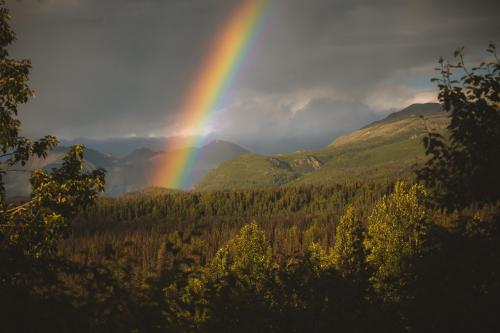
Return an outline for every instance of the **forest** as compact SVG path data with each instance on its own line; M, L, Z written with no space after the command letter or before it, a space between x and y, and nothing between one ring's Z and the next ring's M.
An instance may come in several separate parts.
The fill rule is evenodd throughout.
M7 48L15 39L8 10L0 0L0 294L1 332L393 332L491 332L500 331L500 154L500 64L494 44L488 45L486 62L469 69L463 61L463 49L457 49L455 62L440 61L436 80L440 105L450 116L449 137L429 132L423 141L427 160L414 167L413 175L405 179L389 178L384 180L273 187L264 189L212 191L143 191L115 198L103 197L105 169L86 170L83 166L85 147L73 145L58 169L34 171L31 176L32 196L20 201L9 200L1 178L33 156L43 157L57 145L57 139L51 135L34 142L23 136L17 108L33 97L28 82L30 61L11 59Z

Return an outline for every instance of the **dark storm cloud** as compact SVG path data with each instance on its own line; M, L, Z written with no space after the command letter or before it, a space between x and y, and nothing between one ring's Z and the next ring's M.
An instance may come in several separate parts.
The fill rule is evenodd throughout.
M456 47L465 45L472 59L492 40L498 42L500 29L500 2L491 0L467 1L440 1L275 0L269 19L239 76L212 128L217 136L265 151L287 150L322 145L335 135L361 126L374 117L374 112L382 113L409 103L433 99L435 92L428 82L437 57L451 55ZM23 119L29 134L40 135L49 132L65 137L108 137L135 134L140 136L172 134L176 124L176 112L184 94L206 52L214 33L235 6L236 1L198 0L26 0L9 2L19 40L13 48L13 55L31 58L33 62L32 85L38 95L24 110Z
M281 8L274 13L273 29L269 29L267 40L268 49L259 53L253 66L262 66L263 70L253 72L249 79L265 89L290 89L312 84L326 84L337 83L337 89L359 92L360 97L366 96L366 89L374 86L381 80L389 79L399 71L426 65L432 65L440 55L449 55L458 46L467 45L470 49L484 48L490 40L498 39L500 28L499 1L405 1L378 0L374 1L333 1L281 1Z

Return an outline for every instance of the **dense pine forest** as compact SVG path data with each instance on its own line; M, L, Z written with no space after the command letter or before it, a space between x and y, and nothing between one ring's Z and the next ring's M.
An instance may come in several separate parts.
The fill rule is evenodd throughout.
M275 189L208 192L178 192L161 194L141 193L118 198L102 198L94 206L81 212L74 218L72 236L62 244L69 254L77 254L76 249L85 248L88 255L96 256L99 248L123 248L125 238L133 245L134 257L141 259L141 266L151 268L155 265L157 252L165 237L177 237L179 233L188 234L193 232L202 233L197 239L202 262L210 261L220 247L236 235L243 226L253 222L257 223L271 243L274 256L288 256L297 253L303 254L313 242L329 247L333 246L335 232L339 219L348 205L357 207L357 213L362 221L378 200L393 190L394 182L382 183L289 187Z
M151 189L116 198L106 198L101 195L105 188L105 169L86 170L83 164L85 148L80 145L72 146L59 168L34 171L31 176L32 196L20 201L9 200L1 179L34 156L42 158L58 143L51 135L34 142L22 136L17 107L27 102L33 93L27 85L30 61L10 59L7 48L16 38L9 24L10 16L4 1L0 1L0 304L1 331L10 332L427 332L495 332L500 330L500 146L500 67L494 44L487 47L490 61L471 69L464 65L462 48L456 52L457 63L440 62L438 85L440 103L450 118L447 136L429 132L423 142L427 157L408 178L338 183L334 179L321 185L279 186L263 189L215 191L176 191ZM461 71L462 79L455 79L454 71Z
M74 262L105 268L112 281L125 288L131 303L120 305L137 315L135 326L145 324L141 312L156 313L159 321L144 329L148 331L164 325L175 331L328 331L333 326L342 331L404 331L409 323L416 331L471 331L478 322L496 327L495 313L489 310L497 304L498 282L491 263L499 264L498 204L473 205L452 213L427 207L428 192L421 186L401 183L354 184L261 190L188 193L142 194L121 198L99 200L96 205L80 212L75 219L71 235L60 244L59 251ZM169 319L161 312L176 309ZM153 302L151 292L157 293ZM108 294L108 302L115 296Z

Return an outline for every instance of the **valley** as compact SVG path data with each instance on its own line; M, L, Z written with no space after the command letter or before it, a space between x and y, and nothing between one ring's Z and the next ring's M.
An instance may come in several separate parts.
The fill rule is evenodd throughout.
M288 185L335 183L357 180L377 180L403 178L411 174L411 167L425 160L422 139L428 130L443 134L449 122L447 114L442 111L439 104L415 104L351 133L337 138L328 146L321 149L284 154L262 155L253 153L233 143L220 140L215 140L200 148L185 147L169 152L153 151L157 144L136 149L122 157L105 154L93 148L87 148L84 165L87 169L102 168L106 169L106 195L111 196L121 195L154 186L152 175L171 155L188 153L203 156L193 170L187 189L202 191L233 189L264 188ZM48 154L46 159L32 158L22 169L27 170L42 168L49 170L60 165L61 159L69 149L60 146ZM20 172L8 176L6 183L7 194L11 196L26 196L30 194L29 173ZM116 152L121 152L125 148L120 147Z
M438 104L415 104L401 111L392 114L382 120L372 123L353 133L337 138L328 146L322 149L311 151L300 151L295 153L266 156L254 154L244 154L234 159L223 162L196 185L196 190L204 190L269 187L279 185L318 184L329 182L342 183L346 181L382 179L386 178L395 179L403 177L411 173L412 166L425 160L422 138L428 130L443 134L449 122L447 114L443 112Z

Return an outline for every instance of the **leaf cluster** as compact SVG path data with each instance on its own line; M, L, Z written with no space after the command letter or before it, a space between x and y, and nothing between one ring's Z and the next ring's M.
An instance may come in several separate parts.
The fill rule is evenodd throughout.
M464 207L474 202L493 203L500 199L500 144L500 75L500 63L494 44L490 44L487 49L489 60L481 63L477 66L470 69L466 66L464 59L464 48L460 48L454 54L456 62L446 62L442 58L438 61L440 65L437 69L442 77L433 79L438 85L439 93L438 98L444 110L449 112L451 120L448 129L450 134L449 138L445 138L437 133L429 133L424 140L425 152L430 158L422 168L417 171L417 178L434 191L432 193L435 202L439 205L451 209Z

